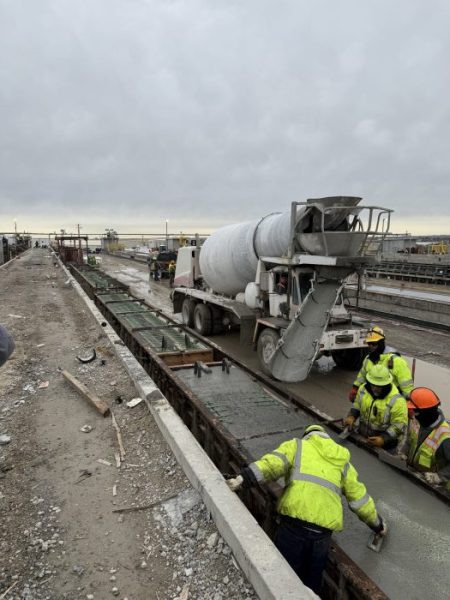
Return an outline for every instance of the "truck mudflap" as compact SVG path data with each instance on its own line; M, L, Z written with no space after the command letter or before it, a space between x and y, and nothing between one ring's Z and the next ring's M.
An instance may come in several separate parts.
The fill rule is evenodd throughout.
M326 280L316 283L315 287L311 289L297 314L278 343L275 351L269 363L269 367L273 377L283 382L299 382L304 380L308 375L314 361L320 350L320 341L329 319L330 312L336 301L337 296L341 288L341 282L334 280Z

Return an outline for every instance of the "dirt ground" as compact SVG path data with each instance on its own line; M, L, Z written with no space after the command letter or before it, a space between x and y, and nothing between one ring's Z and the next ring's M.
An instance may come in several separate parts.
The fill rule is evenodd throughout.
M0 369L0 434L10 437L10 442L0 446L0 598L7 600L105 599L115 597L131 600L196 599L216 600L256 598L217 531L198 495L189 484L143 402L130 409L126 403L138 396L128 376L115 357L108 340L74 289L67 283L65 274L46 250L34 249L0 269L0 321L12 333L16 343L15 355ZM68 371L109 404L119 425L126 454L120 465L117 460L120 445L110 416L103 417L66 382L61 373L62 368ZM98 358L86 365L77 359L89 356L95 347Z

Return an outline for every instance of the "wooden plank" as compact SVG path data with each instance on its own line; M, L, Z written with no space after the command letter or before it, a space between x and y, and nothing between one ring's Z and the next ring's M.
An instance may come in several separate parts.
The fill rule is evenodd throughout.
M185 364L192 364L193 362L200 361L208 363L213 361L213 350L195 350L193 351L182 352L168 353L157 353L160 359L162 359L166 365L171 366L175 366Z
M66 370L63 370L62 373L64 377L72 386L76 390L90 403L91 403L102 416L106 416L109 412L109 407L107 403L99 398L97 395L88 390L88 388L76 378Z

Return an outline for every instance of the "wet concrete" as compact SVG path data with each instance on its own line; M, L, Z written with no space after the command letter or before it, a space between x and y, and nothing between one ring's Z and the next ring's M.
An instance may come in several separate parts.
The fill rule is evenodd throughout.
M389 597L400 600L426 598L436 600L444 597L450 585L450 532L449 525L450 509L444 503L365 451L346 441L347 446L351 452L353 463L374 499L380 512L389 524L389 534L381 553L377 554L365 547L371 531L350 511L345 509L346 530L337 535L337 541L348 555L364 570ZM198 378L189 370L178 371L178 375L186 382L238 440L254 460L263 454L276 448L281 442L301 435L305 427L314 420L303 412L294 410L239 369L233 368L228 376L218 367L212 369L212 373Z

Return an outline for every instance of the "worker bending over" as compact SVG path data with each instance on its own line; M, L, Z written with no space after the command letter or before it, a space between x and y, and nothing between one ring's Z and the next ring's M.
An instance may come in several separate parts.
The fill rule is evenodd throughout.
M425 387L419 387L412 390L407 406L414 411L414 418L410 420L407 442L407 464L419 471L423 471L428 482L436 485L443 484L450 492L450 425L439 408L440 400L435 392Z
M357 419L359 418L358 432L365 437L370 445L390 449L396 447L400 438L406 431L408 420L408 412L405 398L400 394L397 388L393 383L393 376L385 366L377 364L366 374L366 383L360 386L355 399L348 415L344 420L344 425L352 430Z
M343 510L341 496L345 496L352 511L376 533L385 536L387 529L364 485L358 481L357 472L350 462L350 451L334 442L320 425L307 426L302 438L284 442L278 448L242 470L239 476L226 482L233 492L242 487L247 488L262 482L269 482L284 477L286 486L277 506L281 521L274 540L276 546L302 581L316 593L320 592L322 573L326 564L332 532L343 530Z
M403 357L385 347L385 336L383 331L379 326L374 326L369 332L365 340L368 347L368 354L364 359L360 370L349 393L349 400L353 402L360 386L366 382L366 377L370 370L376 365L382 365L386 367L392 375L394 384L406 399L413 388L413 379L411 371L407 362Z

